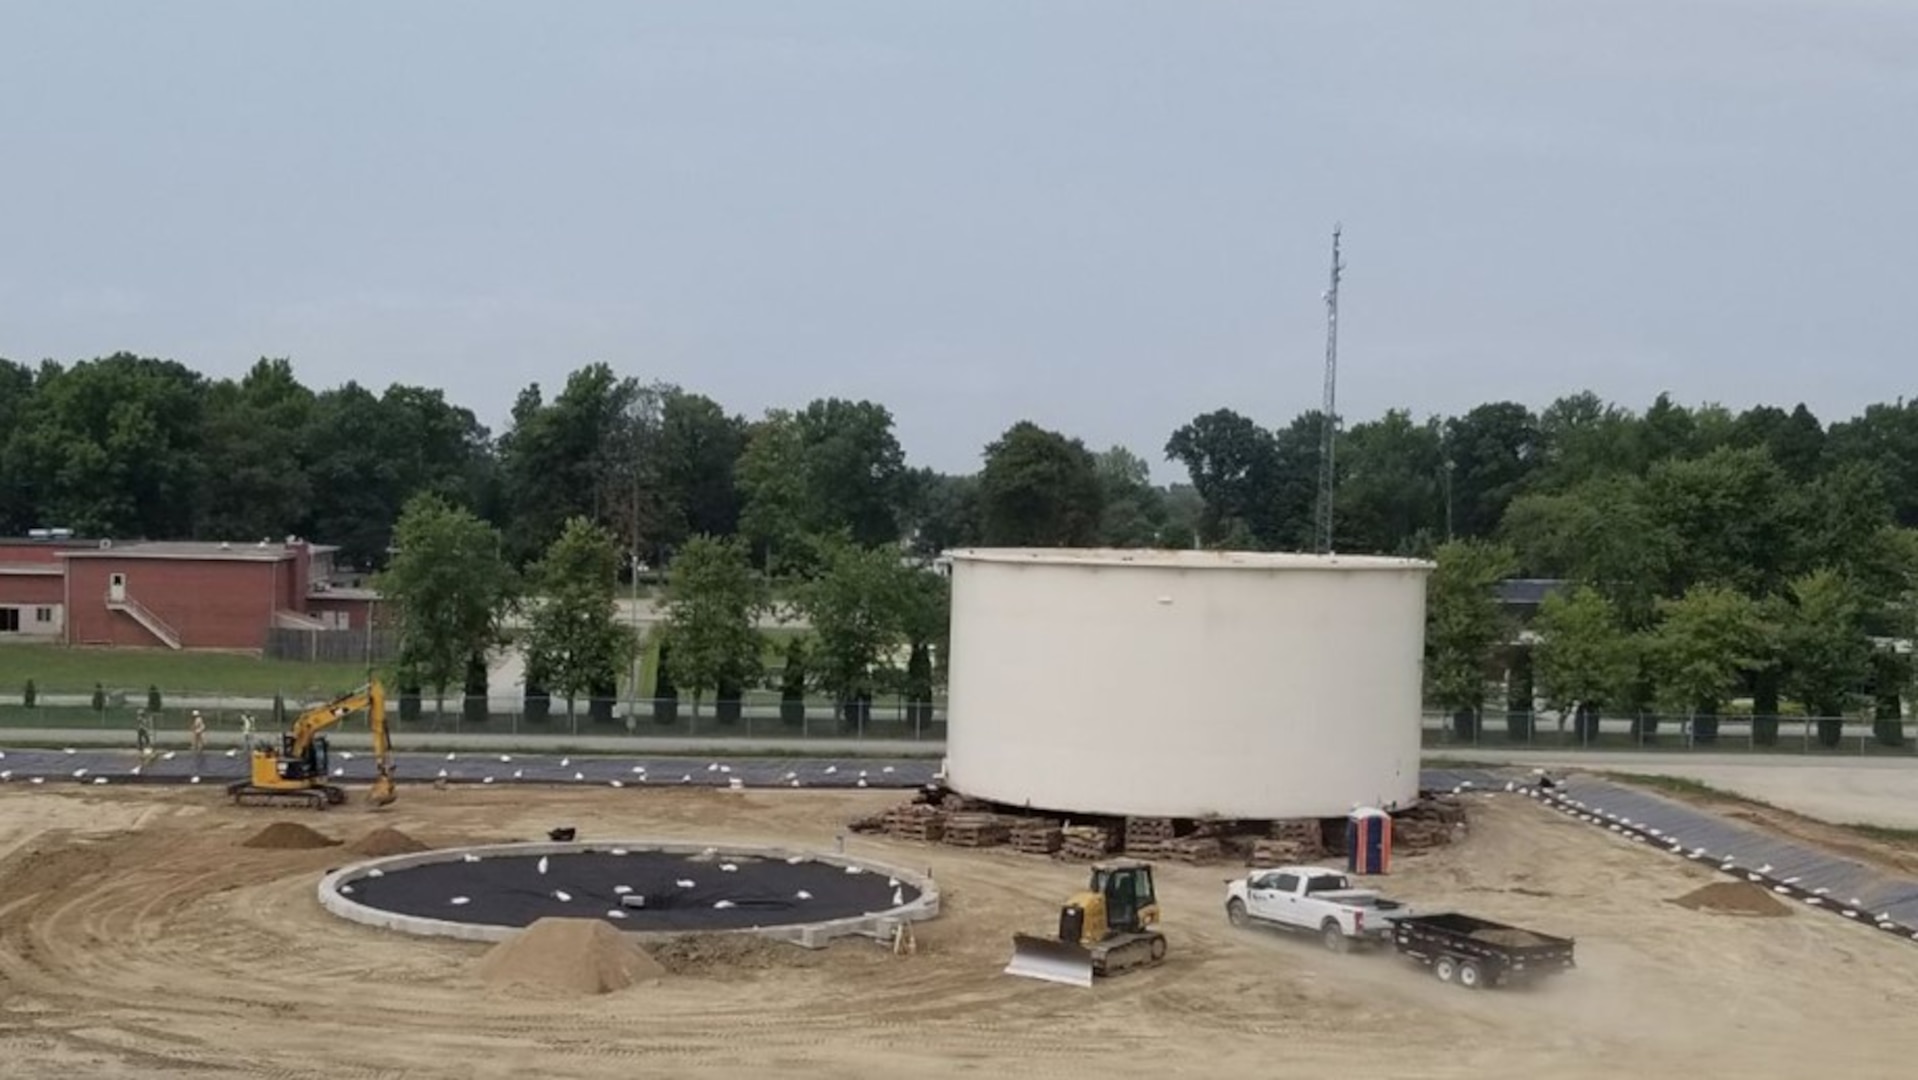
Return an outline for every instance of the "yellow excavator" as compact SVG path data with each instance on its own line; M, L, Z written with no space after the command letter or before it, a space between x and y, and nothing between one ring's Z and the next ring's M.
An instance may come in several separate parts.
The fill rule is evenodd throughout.
M1004 974L1089 988L1095 979L1159 964L1168 952L1165 935L1156 929L1160 916L1151 863L1120 861L1093 865L1087 890L1069 898L1061 909L1057 937L1014 934L1014 954Z
M376 678L358 689L302 713L281 737L279 748L268 745L256 746L250 758L250 778L229 784L227 790L237 805L281 805L291 802L320 810L343 802L346 796L344 789L329 783L329 743L321 732L363 709L368 715L377 774L367 800L376 807L391 804L396 796L383 686Z

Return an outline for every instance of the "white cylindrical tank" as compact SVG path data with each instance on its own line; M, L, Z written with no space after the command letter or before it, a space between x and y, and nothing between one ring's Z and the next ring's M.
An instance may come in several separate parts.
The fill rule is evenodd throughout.
M947 778L964 795L1050 811L1162 817L1286 818L1346 816L1354 806L1407 806L1417 798L1426 582L1432 563L1391 558L1224 552L1051 549L971 549L951 552L952 607Z

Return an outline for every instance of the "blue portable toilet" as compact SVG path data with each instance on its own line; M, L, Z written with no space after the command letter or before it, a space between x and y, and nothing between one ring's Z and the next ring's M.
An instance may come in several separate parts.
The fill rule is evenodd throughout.
M1383 875L1389 872L1391 841L1392 819L1385 811L1374 808L1358 808L1351 812L1347 824L1348 871L1353 874L1370 875Z

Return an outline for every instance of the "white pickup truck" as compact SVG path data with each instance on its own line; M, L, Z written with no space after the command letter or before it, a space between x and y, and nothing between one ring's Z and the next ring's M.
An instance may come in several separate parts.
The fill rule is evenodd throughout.
M1375 891L1353 888L1349 878L1341 872L1322 868L1289 866L1272 869L1254 869L1244 877L1228 880L1226 914L1234 926L1267 925L1318 933L1329 950L1344 952L1354 943L1379 944L1391 941L1394 919L1409 913L1400 903L1383 898Z

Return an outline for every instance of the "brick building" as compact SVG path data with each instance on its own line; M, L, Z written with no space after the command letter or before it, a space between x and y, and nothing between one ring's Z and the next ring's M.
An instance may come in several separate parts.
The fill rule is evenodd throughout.
M79 541L64 537L36 535L26 540L0 541L0 636L57 641L68 644L264 651L273 630L367 630L376 598L372 592L335 581L331 547L291 538L282 543Z

